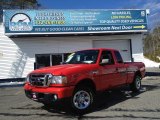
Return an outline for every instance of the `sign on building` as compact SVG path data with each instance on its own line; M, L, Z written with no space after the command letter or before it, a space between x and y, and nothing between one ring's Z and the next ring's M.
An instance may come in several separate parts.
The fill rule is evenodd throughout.
M4 18L5 34L8 35L13 35L34 34L65 34L84 33L101 33L122 32L146 32L147 30L147 17L146 10L4 10Z

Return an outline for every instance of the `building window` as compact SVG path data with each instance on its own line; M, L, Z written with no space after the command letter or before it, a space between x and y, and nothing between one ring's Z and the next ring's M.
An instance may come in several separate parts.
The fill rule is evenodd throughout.
M37 69L50 66L59 65L63 63L67 58L70 53L62 53L58 54L36 54L35 56L36 60L35 64L34 69Z

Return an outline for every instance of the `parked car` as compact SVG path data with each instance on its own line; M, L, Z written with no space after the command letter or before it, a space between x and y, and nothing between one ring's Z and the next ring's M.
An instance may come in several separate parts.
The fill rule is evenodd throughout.
M131 90L135 92L139 91L141 87L141 81L145 74L145 65L140 62L124 62L118 50L112 49L99 48L97 49L91 49L79 51L73 53L68 56L68 58L64 64L55 66L38 69L32 72L27 76L26 81L24 88L25 90L26 96L35 101L41 102L45 105L48 105L48 103L53 103L64 98L71 98L71 105L74 110L81 113L85 112L92 108L95 101L95 96L97 92L102 91L108 90L119 86L126 85L130 85Z

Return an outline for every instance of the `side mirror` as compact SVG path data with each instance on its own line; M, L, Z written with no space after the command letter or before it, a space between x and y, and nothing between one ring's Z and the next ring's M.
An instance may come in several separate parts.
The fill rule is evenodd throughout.
M100 64L100 65L104 65L109 64L109 59L102 59L101 63Z

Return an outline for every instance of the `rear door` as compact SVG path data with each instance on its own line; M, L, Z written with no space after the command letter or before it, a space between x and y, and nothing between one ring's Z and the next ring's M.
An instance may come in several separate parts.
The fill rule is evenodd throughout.
M114 51L114 53L116 61L116 70L117 72L116 76L118 79L119 80L115 83L118 85L121 85L126 83L127 81L127 65L125 65L121 56L119 52L120 51Z

